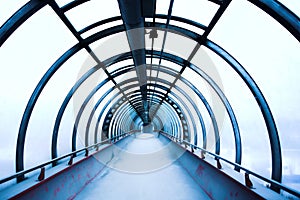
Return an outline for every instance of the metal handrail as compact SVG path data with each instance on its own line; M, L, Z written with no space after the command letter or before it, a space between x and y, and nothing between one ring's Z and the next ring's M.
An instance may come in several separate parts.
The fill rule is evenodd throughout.
M240 165L230 161L222 157L207 150L193 144L185 140L183 140L177 137L169 135L168 133L161 131L160 132L160 133L170 138L171 139L173 138L179 140L180 143L183 143L195 149L199 149L204 152L211 155L211 156L215 157L216 160L222 160L231 165L241 170L250 175L250 174L256 177L257 178L262 180L268 183L272 184L289 193L298 197L300 197L300 192L296 191L296 190L285 185L276 181L267 178L244 167Z
M2 184L20 176L27 174L38 169L40 169L46 166L54 163L68 157L72 157L75 154L85 151L87 151L92 148L96 148L100 145L117 138L122 137L130 133L131 132L127 133L126 133L113 137L97 143L81 149L71 152L62 156L51 160L43 163L31 168L16 173L10 176L0 180L0 184Z
M162 131L158 131L162 134L166 136L171 139L175 139L179 140L180 143L183 143L195 149L198 149L214 157L216 158L214 159L222 160L231 165L241 170L250 175L250 174L254 176L259 179L274 185L287 192L298 197L300 197L300 193L297 191L283 184L278 182L271 179L269 179L244 167L240 165L230 161L220 156L200 147L193 144L185 140L181 140L180 138L173 136L169 135L169 134ZM131 133L130 131L129 133L125 133L100 142L81 149L69 153L57 158L51 160L31 168L14 174L10 176L0 180L0 184L7 182L13 179L18 177L29 173L38 169L40 169L50 164L54 163L68 157L74 156L73 155L81 152L86 151L92 148L98 147L98 146L107 142L126 135Z

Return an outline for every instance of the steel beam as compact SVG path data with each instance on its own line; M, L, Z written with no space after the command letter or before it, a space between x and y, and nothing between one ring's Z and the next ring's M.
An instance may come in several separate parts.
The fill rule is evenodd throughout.
M145 36L144 23L144 19L142 15L142 4L141 0L118 0L119 7L124 24L126 31L128 42L130 47L136 70L137 75L139 82L140 89L142 96L142 103L144 108L142 117L145 124L147 124L150 122L149 115L149 108L147 100L147 87L146 89L147 81L146 66L145 43Z

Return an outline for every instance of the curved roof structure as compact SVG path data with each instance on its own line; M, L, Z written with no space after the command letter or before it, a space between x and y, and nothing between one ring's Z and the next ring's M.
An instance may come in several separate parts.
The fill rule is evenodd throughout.
M271 185L271 189L278 192L282 189L295 195L299 195L299 188L289 188L289 178L300 175L298 123L300 119L298 103L300 99L298 81L299 49L300 36L299 3L288 4L284 1L270 0L251 0L245 1L231 0L133 0L101 1L77 0L73 1L55 0L10 2L2 6L7 15L2 18L0 31L1 83L1 141L1 152L6 168L5 174L22 181L26 175L23 171L50 160L55 166L63 155L88 149L108 140L117 140L123 135L137 130L150 129L164 133L194 150L201 149L202 153L212 155L218 160L229 163L238 171L242 170L259 178ZM1 174L2 182L6 182L5 176ZM15 172L10 170L15 167Z

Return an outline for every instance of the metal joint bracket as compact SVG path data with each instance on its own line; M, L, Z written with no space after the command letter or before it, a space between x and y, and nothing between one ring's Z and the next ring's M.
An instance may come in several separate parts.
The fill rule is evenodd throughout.
M41 181L45 179L45 167L42 167L40 173L38 177L38 181Z

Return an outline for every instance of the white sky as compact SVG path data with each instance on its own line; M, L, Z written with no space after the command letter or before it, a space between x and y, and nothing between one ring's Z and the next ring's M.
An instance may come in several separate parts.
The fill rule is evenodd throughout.
M234 0L208 38L219 44L236 58L248 71L257 83L264 94L273 112L280 134L284 160L284 174L300 174L299 144L300 138L298 131L300 118L299 107L300 95L299 80L300 50L299 42L294 38L279 24L265 13L246 1ZM20 121L29 97L42 76L58 57L76 43L75 39L56 16L50 7L45 7L19 28L6 42L0 49L0 91L0 178L14 172L15 145ZM203 48L192 61L200 67L203 63L200 54L207 53L220 75L224 90L235 112L241 129L243 144L243 164L263 174L268 174L270 155L267 133L257 106L241 79L231 70L227 64L207 49ZM33 113L27 134L25 153L25 166L29 167L50 158L51 132L57 112L65 96L82 72L82 64L89 58L85 51L81 51L71 58L54 76L44 90ZM119 15L117 0L108 2L103 0L89 2L66 14L78 31L87 25L108 17ZM189 0L179 0L174 3L173 14L197 20L206 25L212 12L216 9L209 1ZM71 102L63 119L59 137L59 154L67 153L70 149L70 141L74 109ZM233 145L229 122L226 117L224 123L218 123L222 129L223 155L233 159ZM2 1L0 3L0 24L4 23L8 17L27 1ZM300 7L300 1L292 0L281 0L290 8L299 15ZM204 94L208 94L207 87L187 73L182 75L200 87ZM182 55L187 55L186 48L181 48L170 43L167 50ZM158 13L167 14L168 1L158 0ZM210 66L202 66L203 70L210 75ZM106 41L102 46L109 45L115 38ZM57 1L60 7L69 1ZM101 42L91 45L95 50ZM101 75L98 81L106 77ZM208 96L209 102L213 100ZM97 96L102 96L100 91Z

